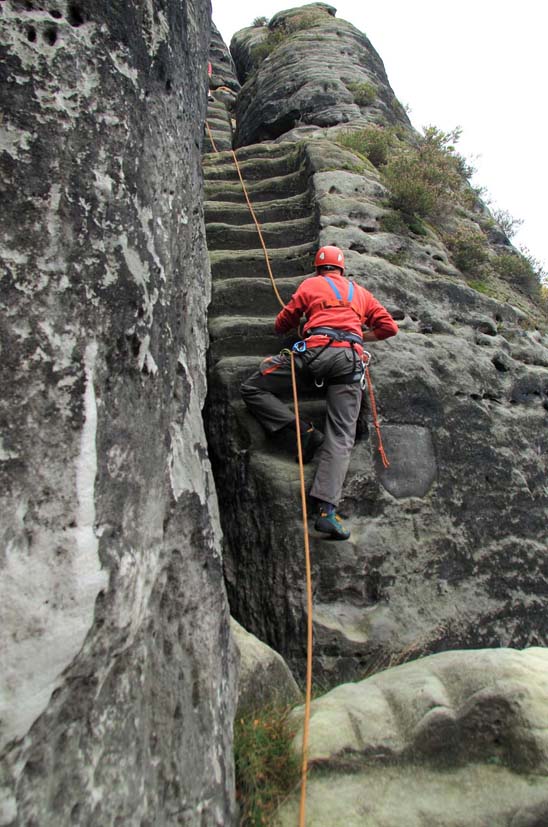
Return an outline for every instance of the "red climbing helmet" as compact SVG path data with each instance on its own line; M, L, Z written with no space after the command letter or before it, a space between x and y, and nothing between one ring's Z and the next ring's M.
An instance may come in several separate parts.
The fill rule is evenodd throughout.
M322 266L327 265L335 266L340 268L342 274L344 271L344 255L341 249L335 246L325 246L320 248L316 254L314 262L316 269Z

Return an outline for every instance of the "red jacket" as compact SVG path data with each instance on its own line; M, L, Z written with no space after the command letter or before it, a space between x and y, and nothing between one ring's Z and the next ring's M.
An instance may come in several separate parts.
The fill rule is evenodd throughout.
M366 325L379 340L395 335L398 331L397 324L388 312L369 291L355 283L352 299L348 302L350 283L348 279L332 271L328 276L337 289L341 299L339 300L325 276L312 276L304 280L286 306L280 311L275 321L275 329L277 333L283 333L297 327L302 315L307 315L304 330L305 336L308 329L319 327L331 327L362 335L362 325ZM307 347L314 347L326 344L329 338L319 335L313 335L307 338ZM349 342L334 342L333 346L351 347Z

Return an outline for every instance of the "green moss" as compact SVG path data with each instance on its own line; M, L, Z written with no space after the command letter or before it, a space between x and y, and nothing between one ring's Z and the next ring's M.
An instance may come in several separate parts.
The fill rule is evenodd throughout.
M291 707L271 706L236 720L234 726L234 744L237 796L240 807L240 827L257 827L268 824L272 815L282 801L299 781L299 760L292 749L292 741L295 733L288 723L288 717Z
M482 280L475 279L467 280L467 284L473 289L481 293L490 297L497 298L497 293L486 281Z
M407 259L407 255L405 251L401 250L400 251L389 253L383 254L383 258L388 261L392 264L396 266L403 266Z

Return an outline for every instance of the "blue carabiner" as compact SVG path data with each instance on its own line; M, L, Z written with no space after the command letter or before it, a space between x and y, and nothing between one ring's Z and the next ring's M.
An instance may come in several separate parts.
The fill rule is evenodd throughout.
M291 348L293 352L299 353L303 353L307 350L307 346L306 341L301 340L301 341L296 342Z

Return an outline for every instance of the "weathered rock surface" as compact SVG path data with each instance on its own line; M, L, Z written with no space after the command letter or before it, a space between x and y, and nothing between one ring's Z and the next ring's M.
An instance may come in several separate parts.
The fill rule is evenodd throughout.
M521 652L510 649L459 651L430 656L419 661L392 668L359 683L342 685L311 704L309 759L311 765L307 801L308 822L318 827L349 827L366 824L370 827L417 827L434 824L444 827L542 827L548 820L548 649L532 648ZM292 800L282 808L278 822L279 826L295 824L298 803ZM302 721L303 707L292 712L296 723ZM295 750L301 753L301 733L295 738Z
M231 629L234 642L239 654L238 698L237 715L245 714L269 705L281 705L293 703L301 700L302 696L294 678L282 657L270 647L248 632L232 618Z
M332 126L336 124L383 122L410 127L407 115L396 99L388 81L382 61L365 35L349 23L334 17L335 8L322 3L313 3L306 6L278 13L269 22L268 27L250 27L236 33L230 44L240 80L246 80L237 101L237 117L236 146L278 137L299 125ZM269 42L272 50L267 54Z
M205 112L209 23L206 6L175 2L113 4L52 2L46 7L6 0L0 4L3 116L0 128L2 210L0 492L1 763L0 825L106 825L229 824L233 813L231 722L235 703L234 656L221 569L218 516L201 417L205 388L204 363L208 337L203 323L210 288L203 230L199 141Z
M400 335L372 346L372 374L390 468L382 469L370 416L365 410L340 507L354 527L350 542L333 544L311 532L314 587L315 676L331 682L359 677L378 659L464 647L545 645L548 638L547 488L546 481L548 386L548 339L543 328L533 329L543 315L524 294L508 284L499 300L472 289L454 263L440 233L426 225L426 234L385 231L387 192L375 168L327 138L335 129L315 127L307 136L241 147L238 152L249 194L262 227L277 285L284 302L312 269L312 254L319 244L335 244L345 249L349 271L384 303L399 321ZM264 257L230 155L222 153L205 157L207 231L213 280L210 326L211 343L208 430L226 540L225 571L233 614L252 632L276 648L297 672L303 665L306 622L298 473L292 454L269 442L258 424L246 414L239 397L239 382L256 369L261 356L278 351L284 342L273 334L273 319L279 308L268 278ZM302 398L303 413L321 428L325 404L319 394ZM265 89L259 104L278 106L278 94ZM481 207L466 214L466 221L484 221ZM306 468L306 482L310 486L314 467ZM323 46L320 40L314 53L320 60Z

